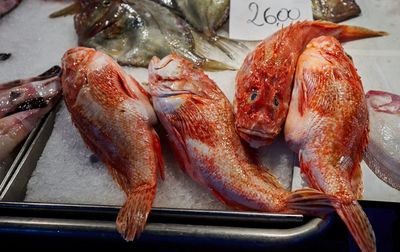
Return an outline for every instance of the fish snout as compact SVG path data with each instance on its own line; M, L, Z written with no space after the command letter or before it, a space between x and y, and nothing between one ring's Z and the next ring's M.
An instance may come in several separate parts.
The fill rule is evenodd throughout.
M256 119L238 120L236 122L236 126L239 136L244 140L249 143L250 146L254 148L258 148L266 145L271 143L279 133L279 130L276 130L275 123L265 116L260 116Z

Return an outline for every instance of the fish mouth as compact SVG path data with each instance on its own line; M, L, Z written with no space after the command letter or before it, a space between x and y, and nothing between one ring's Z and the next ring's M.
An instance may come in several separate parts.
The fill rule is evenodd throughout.
M271 133L259 130L243 128L239 127L237 129L238 133L242 139L246 141L253 148L258 148L269 144L273 141L276 136L276 133Z

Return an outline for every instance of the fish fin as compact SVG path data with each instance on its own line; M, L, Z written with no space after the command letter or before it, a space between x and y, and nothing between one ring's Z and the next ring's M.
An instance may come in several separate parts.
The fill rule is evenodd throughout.
M359 246L362 251L376 251L376 244L375 235L371 225L365 213L362 209L360 205L356 200L352 203L348 204L339 204L336 209L337 212L348 228L354 239Z
M305 215L322 216L330 213L334 211L333 202L337 201L337 199L322 192L311 188L303 188L290 193L289 197L287 199L287 208L294 211Z
M173 129L174 135L175 136L174 139L175 144L170 144L171 147L175 157L176 158L180 168L182 171L182 172L186 173L186 168L185 168L188 163L185 144L181 135L178 130L174 127Z
M268 168L264 167L262 167L259 169L264 180L266 180L268 183L273 185L278 188L282 188L282 185L276 176L273 174L271 172Z
M305 110L307 106L307 99L308 101L307 92L307 87L305 82L303 81L301 81L301 85L298 87L300 88L299 93L298 105L298 109L301 115L303 115Z
M342 41L347 41L362 38L385 36L389 35L390 34L384 31L376 31L361 27L357 26L353 26L341 25L342 29L341 29L339 34L338 34L337 38ZM332 25L334 24L329 24Z
M161 150L161 146L159 137L155 131L153 130L152 132L153 148L155 152L155 158L157 161L157 168L162 179L163 181L165 178L165 170L163 158Z
M361 167L359 163L353 168L351 175L351 184L352 190L357 199L362 199L363 197L362 193L363 193L362 173Z
M211 59L205 58L201 65L201 68L206 71L214 71L231 70L237 70L237 68L223 62Z
M250 51L250 50L247 46L242 43L238 41L227 38L226 37L216 36L217 37L213 38L212 43L213 44L232 60L235 60L235 57L232 52L239 50L243 50Z
M76 2L60 10L54 12L49 15L50 18L55 18L63 16L72 15L79 12L81 9L81 5L79 1Z
M134 239L139 237L145 226L147 219L148 215L150 211L154 200L156 187L149 188L141 188L138 190L132 191L128 196L126 201L121 208L118 214L116 221L116 225L118 232L122 235L125 240L130 241Z

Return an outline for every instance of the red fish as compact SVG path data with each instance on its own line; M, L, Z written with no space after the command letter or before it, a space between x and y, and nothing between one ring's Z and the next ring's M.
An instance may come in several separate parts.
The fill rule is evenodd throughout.
M235 128L231 104L219 88L201 69L177 54L173 54L160 59L153 57L149 65L149 74L150 90L154 108L162 124L166 130L175 155L183 170L197 182L207 188L220 200L234 209L267 211L268 212L292 212L318 215L332 211L330 200L325 194L309 188L293 192L284 190L278 180L265 167L261 167L248 151L237 134Z
M110 174L126 194L127 200L121 208L116 221L117 228L124 238L129 241L140 235L143 230L154 200L157 181L156 173L159 169L162 178L164 177L160 143L159 138L153 127L157 120L147 93L132 76L128 75L117 63L104 53L87 48L77 47L66 52L62 59L62 84L65 102L70 113L72 121L79 131L86 145L107 165Z
M236 127L241 137L248 142L251 146L256 148L271 143L280 132L287 114L292 88L292 82L297 61L299 55L308 42L313 38L323 35L328 35L333 36L341 40L345 40L375 36L381 36L387 34L384 32L378 32L359 27L343 25L320 21L306 21L302 22L298 22L279 31L268 37L257 46L256 49L248 54L237 74L236 79L236 90L234 102L234 110L236 121Z
M339 41L332 37L324 36L312 39L298 60L291 102L285 125L284 132L286 141L292 150L299 153L301 171L306 174L312 187L322 191L338 199L334 204L337 212L349 229L362 251L375 251L375 238L373 230L366 215L357 200L362 197L362 184L360 163L368 142L369 124L367 104L362 84L355 67L344 51Z

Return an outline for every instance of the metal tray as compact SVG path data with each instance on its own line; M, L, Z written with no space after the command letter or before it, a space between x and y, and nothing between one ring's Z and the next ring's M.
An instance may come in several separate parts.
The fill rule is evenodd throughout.
M334 214L323 219L290 214L280 214L253 212L225 211L218 211L160 208L152 208L145 228L139 239L135 243L168 243L205 246L221 246L239 248L278 248L296 246L314 239L319 236L324 234L334 219ZM21 233L63 237L90 237L96 239L124 242L115 227L115 220L119 210L117 206L48 203L28 202L23 202L26 190L26 186L40 156L52 131L58 105L42 121L41 125L30 135L20 153L19 162L14 162L8 171L0 187L0 234Z

